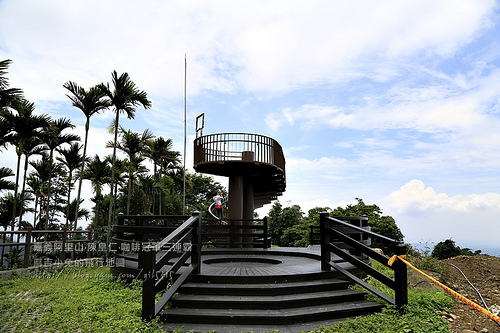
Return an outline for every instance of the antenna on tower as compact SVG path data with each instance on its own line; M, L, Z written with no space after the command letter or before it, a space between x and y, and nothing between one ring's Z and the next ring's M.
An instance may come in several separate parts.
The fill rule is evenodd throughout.
M184 159L183 172L183 215L185 215L186 203L186 146L187 142L186 121L187 116L186 107L186 98L187 100L186 93L187 71L187 58L185 53L185 68L184 89L184 151L183 155Z

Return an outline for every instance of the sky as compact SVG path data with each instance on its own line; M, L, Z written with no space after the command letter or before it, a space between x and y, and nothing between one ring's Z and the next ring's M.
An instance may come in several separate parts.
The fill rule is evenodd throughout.
M311 208L344 206L360 198L367 204L375 204L395 219L407 242L425 248L451 238L457 245L500 256L500 2L487 0L350 1L320 0L247 1L75 0L0 0L0 59L12 59L8 75L10 86L23 89L26 98L35 104L37 112L71 119L82 138L85 119L82 112L72 106L63 87L64 82L73 81L86 88L111 80L111 72L127 73L152 102L152 109L137 108L134 121L121 117L121 126L140 133L148 127L155 135L173 139L175 151L184 152L184 103L186 95L186 167L192 171L196 116L205 113L204 134L232 132L256 133L272 137L283 146L286 162L287 189L279 199L283 206L299 205L305 213ZM104 156L112 152L103 145L113 137L106 130L115 115L111 110L92 117L88 153ZM1 164L15 169L15 154L12 148L0 153ZM93 195L88 183L82 195L87 199ZM272 205L267 205L257 211L262 218ZM227 178L215 178L226 186Z

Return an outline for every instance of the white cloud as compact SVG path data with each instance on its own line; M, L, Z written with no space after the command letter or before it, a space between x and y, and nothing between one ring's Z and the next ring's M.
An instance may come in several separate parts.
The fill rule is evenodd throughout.
M500 235L500 222L498 216L500 216L500 194L496 193L474 194L449 196L445 193L437 192L430 186L426 187L422 181L414 179L406 184L383 199L381 207L384 207L384 213L394 217L398 226L402 229L406 241L411 243L428 242L435 243L451 238L461 247L469 247L477 250L486 245L493 248L493 244L498 244L498 235ZM497 247L496 251L500 251Z
M368 1L357 1L346 4L328 1L311 2L301 1L291 3L287 1L238 2L218 1L208 3L197 1L183 3L150 1L143 1L139 7L135 1L121 1L118 7L115 2L89 1L4 1L1 6L2 16L0 27L3 49L15 58L16 64L12 71L18 77L11 83L19 83L33 99L61 99L61 85L69 78L87 86L107 80L112 70L129 72L134 80L154 95L182 96L182 83L184 68L184 54L188 55L191 94L196 94L202 90L230 92L241 87L250 91L273 92L324 82L335 82L346 77L361 75L368 67L359 65L366 61L369 67L373 58L386 59L413 54L421 50L446 57L455 52L457 47L469 42L473 36L489 26L495 5L494 1L469 1L452 2L418 1L410 2L390 1L376 4ZM50 80L41 70L50 68Z
M496 193L461 195L456 195L451 197L444 193L438 193L431 187L426 187L421 180L413 179L398 190L391 193L386 199L391 207L398 212L404 212L409 211L419 213L430 210L454 212L461 213L470 213L480 209L500 211L500 194Z

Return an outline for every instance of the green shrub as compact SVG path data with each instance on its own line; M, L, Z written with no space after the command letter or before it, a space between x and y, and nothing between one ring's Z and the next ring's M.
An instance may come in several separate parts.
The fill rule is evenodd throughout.
M473 253L471 249L467 248L462 249L456 245L454 241L450 238L437 244L432 252L432 257L436 258L440 260L455 257L461 255L471 256L480 254L482 252L479 250Z

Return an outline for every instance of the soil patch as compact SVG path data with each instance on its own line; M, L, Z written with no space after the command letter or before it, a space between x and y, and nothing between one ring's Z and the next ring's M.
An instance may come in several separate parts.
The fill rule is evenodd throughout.
M459 268L478 291L491 311L495 313L500 306L500 257L494 257L482 255L476 256L460 256L440 261L439 265L445 270L441 276L440 282L472 301L484 308L483 302L478 294L467 281L458 269L450 265L451 264ZM453 296L455 301L449 325L451 332L463 333L468 332L481 332L485 333L500 332L500 326L494 321L485 315Z

